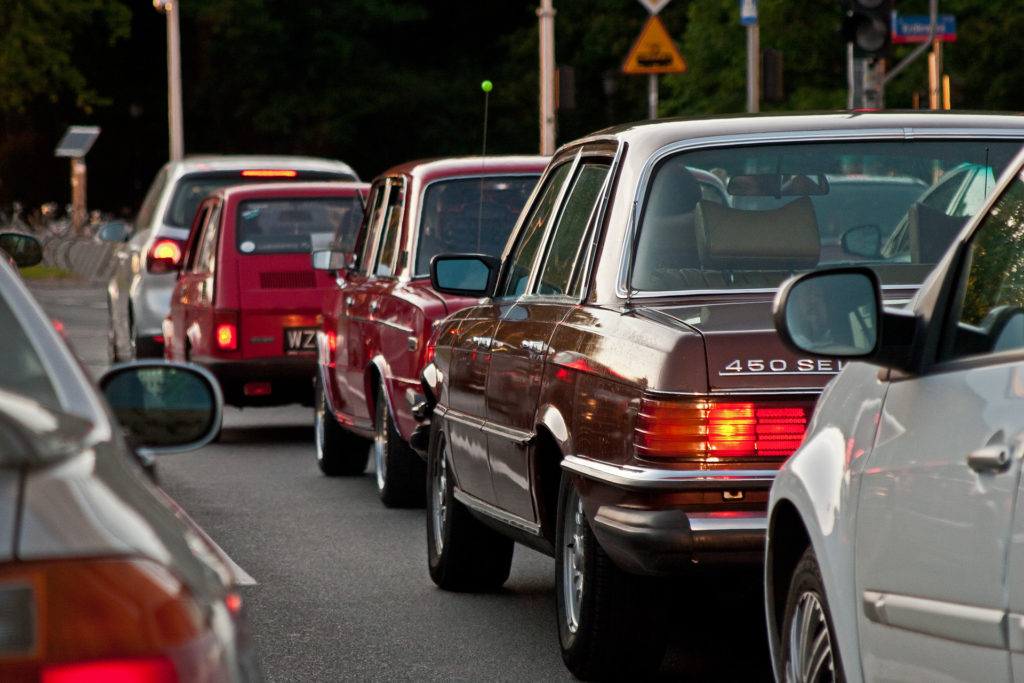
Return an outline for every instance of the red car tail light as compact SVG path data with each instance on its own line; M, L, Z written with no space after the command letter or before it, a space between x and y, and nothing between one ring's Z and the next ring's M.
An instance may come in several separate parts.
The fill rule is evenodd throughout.
M789 457L802 442L812 407L803 405L745 402L719 402L707 399L672 401L644 398L637 417L634 441L638 456L643 458L710 459L744 457Z
M207 681L220 675L221 647L206 627L206 615L185 584L164 566L146 559L101 559L19 563L0 570L0 678L36 680L46 683L83 683L97 681L118 681L141 683L176 683L180 681Z
M150 248L146 257L146 268L148 272L156 274L177 271L181 266L185 246L184 242L167 238L156 240Z
M238 334L237 311L229 311L219 310L215 312L214 320L215 326L215 343L218 351L237 351L238 347Z

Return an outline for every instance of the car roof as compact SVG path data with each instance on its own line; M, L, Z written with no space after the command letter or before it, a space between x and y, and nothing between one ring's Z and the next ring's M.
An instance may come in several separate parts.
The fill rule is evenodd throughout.
M514 173L538 173L546 167L551 158L544 155L495 155L493 156L469 156L436 158L413 160L395 166L378 175L377 179L398 175L404 175L416 177L425 182L442 177L465 175L475 176Z
M1007 135L1024 135L1024 115L1017 113L926 111L907 111L864 112L858 111L773 114L746 114L660 119L630 123L604 129L563 145L555 154L564 154L582 144L601 140L628 144L633 154L645 157L664 146L680 140L777 135L791 139L794 133L812 136L818 132L825 135L839 131L857 131L909 136L936 133L947 135L961 131L965 134L977 134L979 130L1005 131Z
M358 180L358 174L346 163L339 160L316 157L291 155L193 155L180 160L168 162L168 166L176 176L203 171L228 171L262 167L271 168L283 168L310 171L332 172L350 175L353 180Z
M360 192L365 192L371 187L369 183L353 181L301 181L297 182L265 183L253 183L222 188L213 192L229 200L242 200L265 197L270 198L307 197L354 196Z

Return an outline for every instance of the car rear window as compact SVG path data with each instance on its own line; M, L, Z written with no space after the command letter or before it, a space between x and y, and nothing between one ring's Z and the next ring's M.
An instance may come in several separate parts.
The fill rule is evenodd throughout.
M1019 141L980 139L820 142L703 149L670 156L657 164L647 186L631 275L632 289L642 292L774 288L792 273L854 262L874 268L884 284L920 284L966 222L965 205L978 209L978 183L971 178L997 178L1019 148ZM707 200L709 186L725 187L725 203Z
M537 182L539 174L462 179L439 181L430 184L425 191L421 212L415 273L418 277L428 274L430 259L440 253L474 252L497 256L501 254L521 211Z
M167 225L186 228L190 227L199 204L206 195L215 190L229 186L256 183L302 181L336 181L355 180L350 174L315 171L294 171L294 175L243 175L246 171L239 170L226 172L203 172L184 175L177 181L171 201L163 220Z
M242 254L266 254L309 253L314 249L325 248L333 242L343 244L352 242L362 216L361 201L355 196L348 197L282 198L247 200L239 203L236 220L236 249Z

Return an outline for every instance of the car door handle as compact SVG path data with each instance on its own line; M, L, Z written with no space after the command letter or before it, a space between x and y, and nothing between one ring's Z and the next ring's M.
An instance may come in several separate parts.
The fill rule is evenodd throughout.
M488 349L491 347L492 339L491 337L479 336L473 336L470 340L471 343L479 348L484 349Z
M372 300L368 306L369 312L372 314L376 312L379 306L379 300Z
M355 298L352 296L347 296L345 299L345 303L346 307L351 307L353 306L355 302Z
M1004 471L1009 465L1011 460L1009 451L1006 446L1000 445L990 445L978 449L968 454L967 459L967 463L970 468L976 472L993 471Z
M520 343L520 347L532 354L543 355L547 350L547 345L544 341L529 340L525 340Z

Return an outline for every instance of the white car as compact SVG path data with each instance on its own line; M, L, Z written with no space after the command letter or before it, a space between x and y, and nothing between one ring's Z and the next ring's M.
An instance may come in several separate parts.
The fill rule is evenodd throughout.
M264 155L203 155L167 162L156 175L149 188L132 226L117 221L107 224L100 231L101 240L119 243L115 268L108 284L108 306L110 321L108 335L109 357L111 362L164 355L162 324L169 312L171 296L196 208L207 194L222 187L259 182L318 180L354 181L359 179L351 167L341 161L311 157Z
M1024 432L1024 153L1013 162L976 217L969 220L911 302L901 309L882 308L882 289L874 272L856 267L818 271L788 280L775 300L775 323L786 344L800 352L850 363L824 390L803 444L781 469L771 489L766 551L766 615L775 676L784 681L866 680L969 681L1024 680L1024 497L1020 496ZM814 325L820 315L839 323Z

